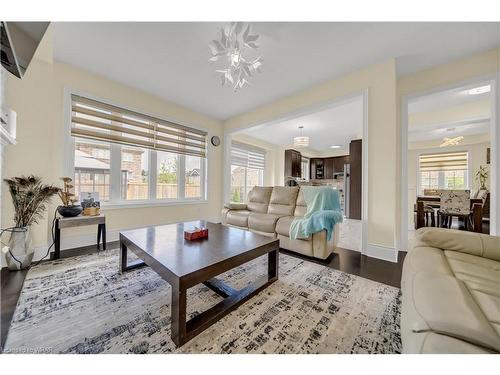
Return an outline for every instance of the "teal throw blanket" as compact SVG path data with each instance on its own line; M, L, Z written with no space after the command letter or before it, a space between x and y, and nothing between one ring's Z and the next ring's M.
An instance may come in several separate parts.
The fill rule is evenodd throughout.
M303 239L308 238L311 234L319 232L323 230L327 230L327 239L331 240L335 224L343 222L343 217L340 205L339 192L329 187L306 186L302 186L301 189L304 199L307 205L307 212L303 218L295 218L291 224L289 234L291 239Z

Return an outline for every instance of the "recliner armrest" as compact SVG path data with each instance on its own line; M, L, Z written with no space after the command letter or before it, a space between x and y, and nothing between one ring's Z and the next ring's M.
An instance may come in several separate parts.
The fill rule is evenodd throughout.
M246 210L247 208L247 204L243 203L239 203L229 202L224 204L224 208L227 208L233 210Z
M472 232L440 228L434 228L427 227L418 229L415 236L416 246L425 246L437 248L444 250L456 251L495 260L500 261L500 237L484 234Z

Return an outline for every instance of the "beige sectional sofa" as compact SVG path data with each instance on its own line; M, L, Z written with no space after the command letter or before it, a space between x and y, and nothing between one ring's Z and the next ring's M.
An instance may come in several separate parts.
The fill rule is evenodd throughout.
M404 353L500 353L500 238L471 232L437 228L421 228L416 233L404 262L401 287L403 300L402 305L401 332Z
M325 259L332 253L338 241L339 233L339 225L335 225L334 234L331 240L327 242L327 232L323 231L313 234L307 239L300 239L294 240L289 237L289 228L294 218L304 216L307 210L307 206L298 187L255 187L249 192L247 204L226 204L222 212L222 224L245 229L265 236L276 237L280 240L280 247L289 250L313 257Z

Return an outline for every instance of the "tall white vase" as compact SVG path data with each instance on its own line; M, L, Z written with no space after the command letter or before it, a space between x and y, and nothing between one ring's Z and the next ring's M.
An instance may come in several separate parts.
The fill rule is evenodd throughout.
M9 246L10 252L6 252L6 259L9 270L18 270L28 268L30 265L34 255L34 250L31 245L31 239L29 227L25 227L21 228L14 228L11 234L9 242Z

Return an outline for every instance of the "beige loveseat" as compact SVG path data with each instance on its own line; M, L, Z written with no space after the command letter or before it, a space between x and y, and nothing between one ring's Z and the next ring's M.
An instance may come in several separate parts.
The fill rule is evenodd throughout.
M334 233L331 240L327 242L327 232L323 231L313 234L307 239L300 239L294 240L289 237L289 229L294 217L303 217L307 210L307 206L298 187L256 187L249 192L247 204L226 204L222 212L222 223L226 225L246 229L256 233L272 237L277 237L280 241L280 247L289 250L313 257L325 259L332 253L338 241L339 233L339 225L335 225Z
M404 262L401 287L403 300L402 304L401 333L404 353L500 353L500 238L471 232L437 228L421 228L416 233Z

